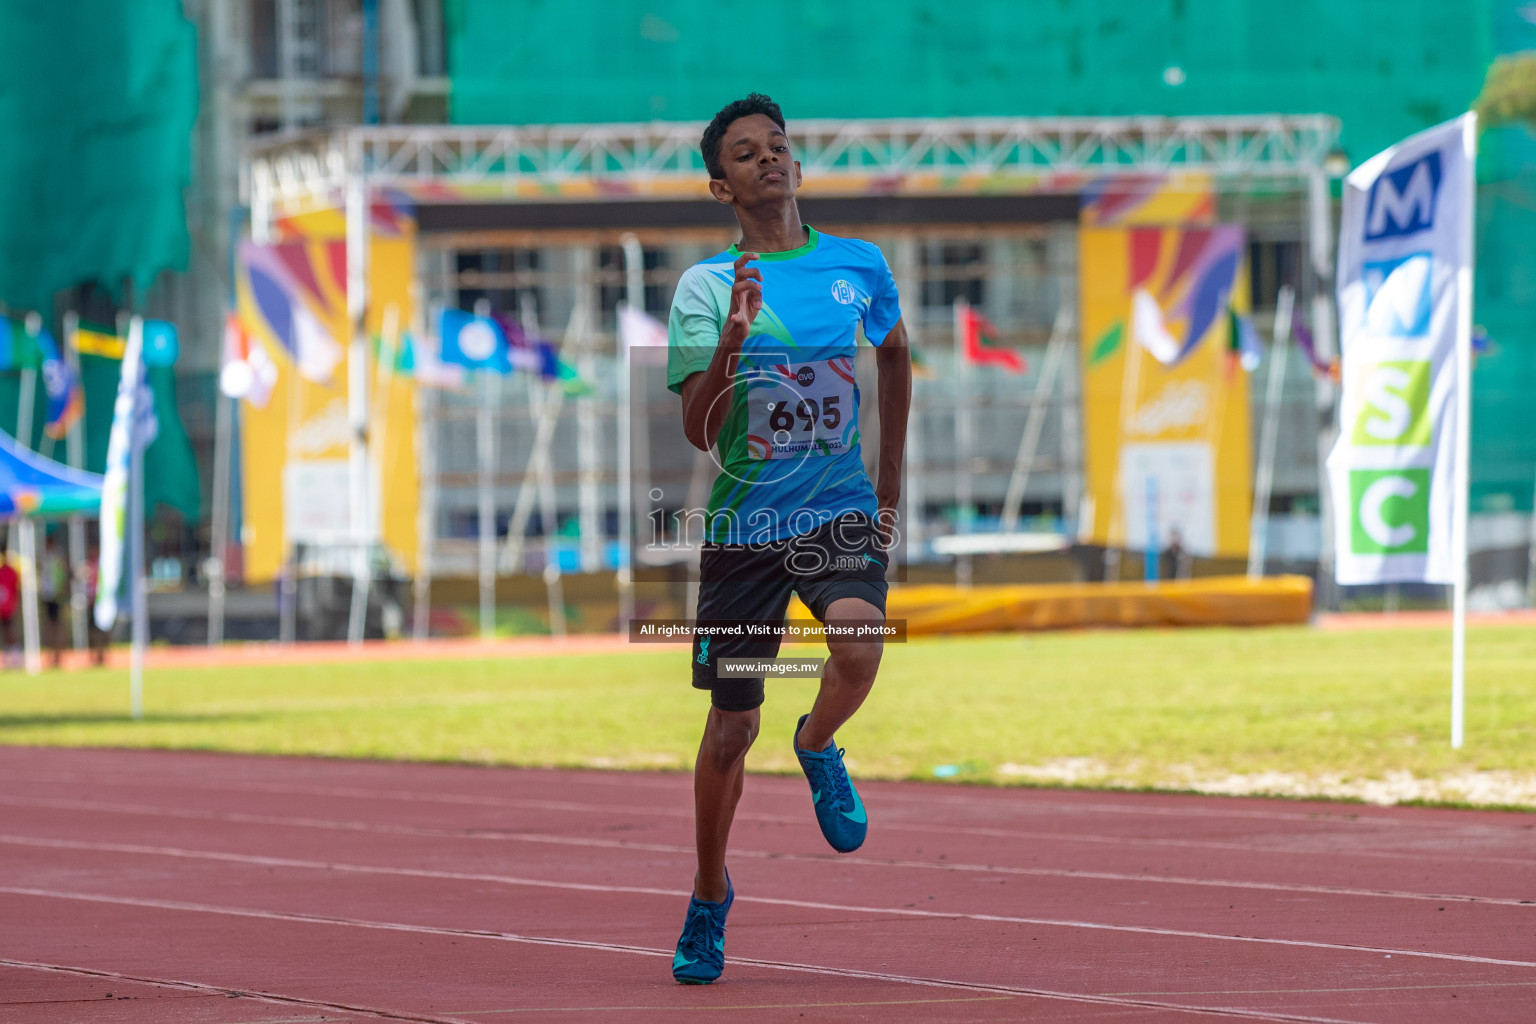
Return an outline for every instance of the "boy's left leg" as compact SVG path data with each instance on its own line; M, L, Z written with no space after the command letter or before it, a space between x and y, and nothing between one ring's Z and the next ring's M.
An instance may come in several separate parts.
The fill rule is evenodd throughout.
M830 744L837 729L857 712L872 689L883 653L882 641L835 638L828 641L829 656L813 708L799 729L796 745L801 750L820 751ZM848 597L832 601L825 613L825 620L851 624L857 622L884 623L884 612L864 599Z
M698 868L694 885L694 896L701 900L719 903L727 899L729 884L725 869L725 855L735 811L743 790L745 758L758 733L761 711L727 711L711 706L696 762L694 782Z
M858 626L883 624L888 558L871 523L866 517L854 516L835 521L805 543L823 555L825 569L796 585L809 610L828 626L855 627L855 633L828 632L828 658L813 710L800 720L793 741L794 750L809 783L818 824L829 844L838 852L851 852L863 844L867 831L867 816L862 802L847 773L834 733L862 706L873 685L884 650L878 631L857 631Z

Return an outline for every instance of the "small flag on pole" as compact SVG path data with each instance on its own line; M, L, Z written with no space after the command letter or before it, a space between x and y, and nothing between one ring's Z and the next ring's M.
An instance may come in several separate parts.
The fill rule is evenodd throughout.
M44 429L46 436L56 439L63 438L84 413L83 391L77 376L63 357L55 340L47 328L42 328L34 339L41 355L41 369L47 400L47 418Z
M119 360L123 358L125 339L107 330L94 328L81 324L75 332L75 351L80 354Z
M146 365L160 367L174 365L179 355L179 340L176 325L167 321L144 320L143 358Z
M626 303L619 306L618 310L620 333L624 345L627 349L644 348L665 348L669 344L667 327L658 320L642 311L632 307Z
M1155 297L1144 289L1138 288L1133 292L1132 305L1132 336L1136 343L1146 350L1162 365L1172 365L1178 361L1183 347L1166 327L1162 311Z
M536 345L541 358L540 374L546 382L559 381L567 395L578 396L591 394L594 390L590 384L582 378L574 367L560 357L559 352L554 344L546 341L539 341Z
M1256 331L1249 317L1229 308L1230 333L1229 346L1244 371L1251 373L1259 366L1262 360L1262 348Z
M295 301L291 307L294 354L300 375L306 379L318 383L328 383L344 354L343 349L320 320L301 302Z
M998 366L1014 374L1025 373L1027 366L1025 360L1014 350L1000 346L998 340L1000 333L997 328L968 305L960 304L957 313L957 326L961 333L962 353L968 363L979 366Z
M228 397L245 400L257 409L265 408L278 377L278 368L259 342L254 341L245 331L237 313L231 312L226 315L223 359L220 377L220 390Z
M499 374L510 373L512 366L509 357L507 335L501 324L491 317L482 317L457 309L444 309L439 318L440 359L442 363Z

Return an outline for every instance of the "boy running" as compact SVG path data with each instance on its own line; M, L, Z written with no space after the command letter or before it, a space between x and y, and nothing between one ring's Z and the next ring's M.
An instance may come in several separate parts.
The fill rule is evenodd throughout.
M883 624L888 556L882 538L895 524L911 383L908 344L892 274L878 248L866 242L821 234L801 221L795 195L801 179L778 104L758 93L723 108L704 131L701 147L714 199L733 208L741 233L739 244L686 270L678 284L670 316L668 386L682 398L685 435L699 450L717 449L721 471L710 494L697 614L700 624L782 623L793 591L822 622ZM717 676L720 658L774 658L779 636L701 635L693 647L693 686L712 691L711 706L695 768L697 876L672 970L684 984L710 984L723 970L725 921L735 895L724 861L729 832L743 785L744 759L758 732L765 680ZM828 639L829 657L812 710L801 718L792 743L810 785L816 818L826 839L839 852L851 852L863 843L868 820L833 735L862 705L873 684L882 653L879 641ZM862 461L854 358L859 327L876 350L881 431L877 482L872 485Z

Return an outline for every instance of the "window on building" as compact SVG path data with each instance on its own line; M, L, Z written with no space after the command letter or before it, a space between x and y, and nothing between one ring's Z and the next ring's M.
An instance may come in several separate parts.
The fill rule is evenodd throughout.
M461 251L455 256L458 282L457 301L460 309L472 310L479 299L487 299L494 310L517 319L527 305L530 313L537 314L545 308L543 282L544 260L541 250L533 248L478 251Z
M979 243L953 243L931 242L921 246L920 267L923 283L923 305L930 308L949 307L958 299L963 298L974 307L984 305L987 267L984 246Z
M1276 304L1279 290L1283 285L1298 286L1301 255L1300 243L1295 241L1252 240L1249 244L1249 268L1252 309L1273 309Z
M605 324L613 323L620 303L625 301L627 294L626 265L622 246L604 246L599 249L598 258L599 298L602 319ZM653 271L665 270L671 266L671 254L666 248L643 248L643 267L646 274L643 300L645 312L664 318L668 314L669 288L656 280Z

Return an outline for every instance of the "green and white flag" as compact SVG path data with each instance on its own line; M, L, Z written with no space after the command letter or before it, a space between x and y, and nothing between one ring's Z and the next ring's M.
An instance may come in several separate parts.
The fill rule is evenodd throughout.
M1458 395L1468 394L1470 358L1472 238L1476 140L1475 115L1469 114L1410 137L1359 166L1345 179L1340 232L1338 291L1343 385L1339 437L1328 461L1336 534L1336 577L1340 585L1418 581L1454 583L1457 558L1453 541L1458 491L1465 493L1464 438L1458 438ZM1458 472L1458 445L1464 460Z

